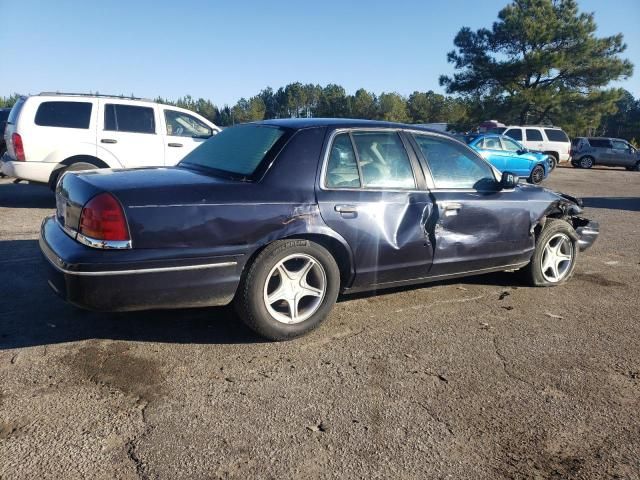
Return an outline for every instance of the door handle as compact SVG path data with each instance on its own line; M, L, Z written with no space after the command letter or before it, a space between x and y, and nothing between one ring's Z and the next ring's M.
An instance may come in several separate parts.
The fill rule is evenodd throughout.
M101 139L101 143L109 144L113 144L117 143L117 140L113 139Z
M334 208L336 212L340 213L341 214L356 214L357 212L357 206L353 205L336 205Z
M168 146L171 147L183 147L183 144L179 143L168 143Z
M444 205L443 204L443 208L445 216L457 215L457 214L462 208L462 203L452 202Z

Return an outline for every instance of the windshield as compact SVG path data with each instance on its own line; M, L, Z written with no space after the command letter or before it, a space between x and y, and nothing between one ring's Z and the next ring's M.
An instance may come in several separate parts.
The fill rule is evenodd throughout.
M249 177L257 170L261 163L271 151L279 140L283 138L286 130L279 127L267 125L242 125L225 129L205 142L186 156L178 165L204 168L234 176Z

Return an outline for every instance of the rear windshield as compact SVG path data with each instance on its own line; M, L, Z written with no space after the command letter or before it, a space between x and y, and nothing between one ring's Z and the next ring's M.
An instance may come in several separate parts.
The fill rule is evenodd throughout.
M205 142L186 156L180 163L181 166L199 167L211 170L215 173L228 174L235 177L251 177L266 157L279 146L279 140L284 140L286 130L282 128L268 125L242 125L223 130Z
M557 129L545 129L545 132L547 137L549 141L560 142L569 142L569 140L567 136L564 131Z
M41 126L84 129L88 129L89 127L92 105L91 103L87 102L55 101L51 101L41 103L36 113L35 120L35 124Z
M16 123L21 110L25 102L26 98L24 97L20 97L14 105L11 111L7 120L7 123L16 125Z
M464 143L469 144L475 140L480 135L474 134L469 134L465 135L455 135L454 137Z

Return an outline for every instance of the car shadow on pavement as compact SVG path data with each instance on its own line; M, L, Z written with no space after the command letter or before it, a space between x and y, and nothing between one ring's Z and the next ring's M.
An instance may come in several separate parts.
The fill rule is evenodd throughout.
M0 284L4 287L0 292L0 350L53 344L91 339L106 339L147 342L219 344L254 343L263 341L242 324L230 307L221 307L118 313L104 313L84 311L66 303L55 295L47 283L45 264L36 240L0 241Z
M610 209L632 211L640 211L640 197L583 197L582 199L586 207L595 208Z
M19 184L10 183L5 179L0 185L0 207L17 208L40 208L55 209L55 196L51 190L45 185L39 184L17 183Z

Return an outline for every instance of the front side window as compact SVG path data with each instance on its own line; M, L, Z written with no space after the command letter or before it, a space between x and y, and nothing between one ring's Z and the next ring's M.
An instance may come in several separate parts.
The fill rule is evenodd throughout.
M520 150L522 148L519 144L512 140L508 138L503 138L501 139L503 146L504 150L512 152L516 152Z
M504 132L504 135L508 136L512 138L517 141L522 141L523 137L522 136L522 131L519 127L514 129L510 129Z
M526 135L527 141L543 141L543 139L542 135L540 131L536 129L526 129Z
M223 130L203 143L191 152L181 161L179 165L198 167L233 175L246 177L253 174L268 154L276 147L276 143L287 133L284 128L262 125L242 125Z
M118 104L105 104L104 130L111 131L139 133L155 133L155 121L153 108L130 105Z
M569 142L569 140L565 132L559 129L545 129L545 133L549 141L558 142Z
M35 124L41 126L68 128L87 129L89 128L92 104L88 102L54 101L48 101L40 104L35 116Z
M485 162L463 146L450 141L446 139L415 134L414 137L429 166L436 188L443 189L470 189L483 190L495 185L495 178L492 168Z
M213 133L211 128L198 119L191 115L182 112L166 109L164 111L167 135L174 136L205 138L210 137Z

